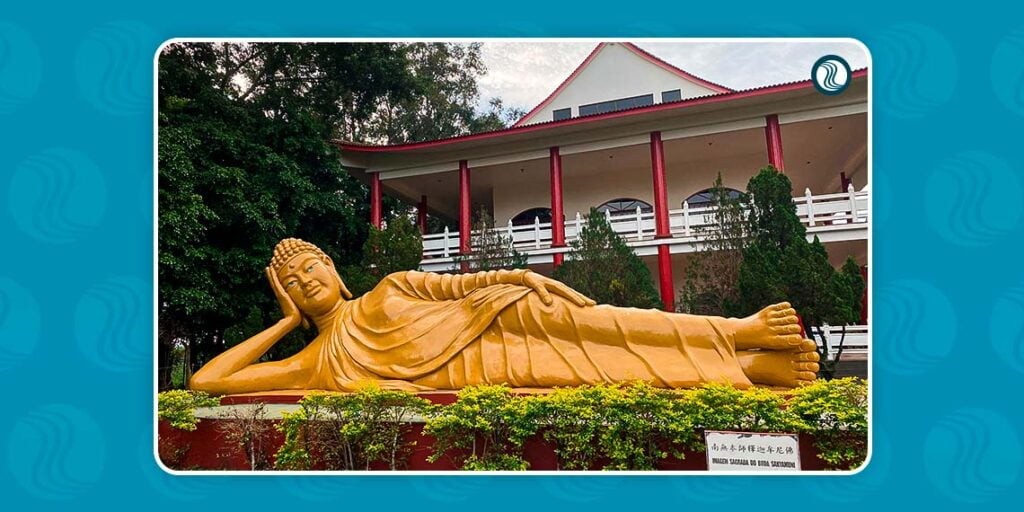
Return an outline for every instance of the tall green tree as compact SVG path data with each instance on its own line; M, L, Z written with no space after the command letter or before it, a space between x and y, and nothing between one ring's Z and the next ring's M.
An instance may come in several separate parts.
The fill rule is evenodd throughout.
M500 98L491 98L486 111L478 112L476 106L480 98L477 78L487 72L481 56L481 44L408 43L397 46L408 60L417 90L415 95L389 93L380 104L373 121L368 126L367 133L373 137L392 143L399 143L446 138L463 134L494 130L506 127L524 114L521 110L505 108Z
M438 95L430 79L417 72L424 66L408 43L174 43L158 56L159 275L160 339L158 356L162 373L169 373L172 350L184 349L185 377L216 354L260 330L281 315L262 274L277 241L287 237L300 237L322 247L340 267L359 264L368 235L368 188L342 169L332 138L368 142L390 142L376 125L385 104L419 102L432 106L399 122L417 126L438 125L439 134L461 134L480 128L473 113L463 117L431 115L446 109L460 110L477 99L475 78L482 68L461 66L457 46L442 52L441 45L426 45L424 52L435 54L430 62L454 75L446 77L452 84L470 76L465 89ZM302 334L296 333L274 346L267 358L288 356L305 343ZM405 215L410 208L386 197L384 216ZM170 383L170 375L161 375L159 382ZM415 136L432 137L436 132L424 132Z
M658 293L655 289L649 268L618 235L597 208L591 208L579 237L570 244L571 250L563 264L554 270L553 277L600 303L626 307L655 308L662 306Z
M677 308L682 312L693 314L725 316L739 301L738 278L744 250L747 246L750 228L747 210L747 196L733 197L723 184L720 172L709 189L710 201L706 204L713 209L703 215L707 222L694 227L695 236L705 241L701 248L690 255L684 287L681 291Z
M843 337L845 341L845 326L859 320L864 283L857 264L851 257L847 259L841 270L837 271L831 264L823 244L815 236L812 242L807 241L805 228L796 214L796 206L792 199L792 186L788 177L772 167L765 167L749 181L748 192L751 196L750 222L752 227L750 244L744 251L738 279L739 301L731 315L742 316L751 314L768 304L784 301L789 301L800 315L809 334L818 341L823 377L829 379L834 375L834 360L828 360L825 346L823 325L844 326Z

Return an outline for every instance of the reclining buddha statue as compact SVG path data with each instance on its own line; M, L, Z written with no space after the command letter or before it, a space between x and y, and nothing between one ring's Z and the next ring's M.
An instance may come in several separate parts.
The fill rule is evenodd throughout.
M742 319L668 313L663 311L599 305L562 283L527 270L502 270L456 275L412 271L390 274L363 296L353 299L329 257L315 245L298 239L285 239L276 246L266 275L284 314L274 325L208 361L190 380L190 388L215 394L231 394L278 390L310 390L353 391L371 381L382 388L412 391L453 390L473 385L504 384L514 388L542 388L642 380L659 387L686 388L709 382L730 383L740 389L752 386L795 387L816 379L818 355L813 342L803 338L796 313L787 303L772 305ZM319 334L297 354L279 361L256 362L278 341L295 328L312 321Z

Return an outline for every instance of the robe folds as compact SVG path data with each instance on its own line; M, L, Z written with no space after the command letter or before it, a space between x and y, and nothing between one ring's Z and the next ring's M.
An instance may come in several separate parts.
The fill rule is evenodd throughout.
M512 387L550 387L643 380L662 387L690 387L708 381L729 382L741 387L750 385L737 360L732 334L724 327L725 319L603 305L582 307L558 296L547 306L531 288L516 284L492 284L467 290L463 277L419 272L401 272L390 275L366 295L343 304L307 350L320 351L309 388L352 392L369 380L384 388L417 391L436 389L459 389L469 385L506 384Z

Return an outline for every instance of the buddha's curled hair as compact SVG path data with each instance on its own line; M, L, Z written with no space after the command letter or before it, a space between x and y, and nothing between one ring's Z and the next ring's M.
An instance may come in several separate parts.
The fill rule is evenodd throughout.
M282 240L275 246L272 259L270 265L272 270L276 272L289 260L293 257L301 253L308 252L315 254L324 262L328 261L328 257L323 251L313 244L297 238L287 238Z
M275 246L270 264L271 268L275 273L279 271L282 266L293 257L299 254L307 252L315 255L322 261L326 263L332 260L319 248L313 244L297 238L287 238L282 240ZM352 295L343 281L338 275L338 279L341 290L342 296L347 299L351 299Z

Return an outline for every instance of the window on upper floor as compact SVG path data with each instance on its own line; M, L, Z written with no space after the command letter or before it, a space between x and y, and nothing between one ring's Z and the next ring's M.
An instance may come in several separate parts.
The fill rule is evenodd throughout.
M606 113L621 110L643 106L653 105L653 94L631 97L584 105L579 106L579 115L582 116Z
M681 89L675 89L677 90L663 91L661 94L662 99L662 103L677 101L681 100Z
M713 199L712 194L712 189L706 189L693 194L683 202L689 204L689 208L697 208L709 206ZM742 192L729 188L725 188L726 193L728 198L735 199L742 197Z
M608 212L614 215L618 213L627 212L635 213L637 207L639 206L644 214L653 211L653 207L644 201L631 198L618 198L605 202L596 209L603 213Z
M566 108L553 111L553 120L557 121L571 118L571 108Z
M537 207L525 210L516 215L511 219L513 226L533 225L538 219L540 223L550 223L552 216L551 208Z

